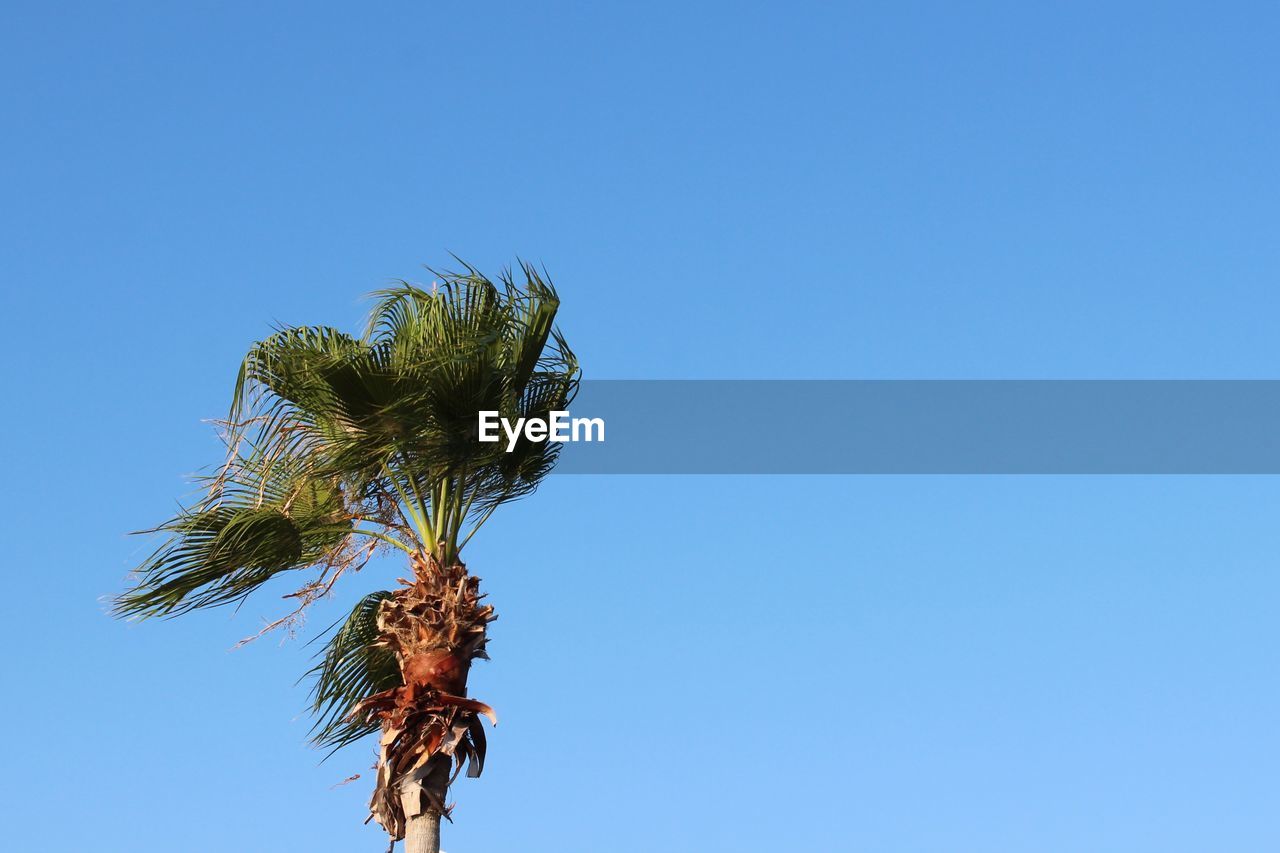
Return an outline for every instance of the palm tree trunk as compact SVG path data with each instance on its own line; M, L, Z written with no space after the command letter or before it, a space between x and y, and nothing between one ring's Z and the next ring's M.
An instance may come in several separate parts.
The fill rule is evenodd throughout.
M421 815L407 819L405 831L405 853L439 853L440 847L440 829L441 815L433 811L429 811Z
M448 814L447 793L452 774L467 764L469 776L479 776L485 758L485 736L478 715L495 719L489 706L466 697L468 670L473 659L485 658L486 626L496 617L491 606L480 604L479 579L468 574L463 563L444 565L429 555L413 556L414 580L381 604L377 619L383 643L395 652L404 685L367 698L357 705L358 712L381 721L382 733L377 785L371 804L372 815L394 839L405 838L407 853L438 853L440 818Z
M445 801L452 762L448 756L436 755L427 764L425 777L418 781L409 779L402 783L400 791L400 803L403 809L405 848L405 853L439 853L441 819L443 812L441 806Z

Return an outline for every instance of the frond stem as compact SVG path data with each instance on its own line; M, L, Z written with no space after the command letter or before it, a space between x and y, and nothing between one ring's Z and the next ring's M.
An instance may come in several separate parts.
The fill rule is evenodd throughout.
M409 554L415 553L415 549L397 538L378 532L362 528L354 528L351 533L367 536L388 543Z
M383 469L409 515L416 533L422 541L424 545L430 543L430 524L425 515L425 511L420 511L418 507L402 487L396 475L385 463ZM406 471L406 476L415 495L421 500L413 481L412 475Z

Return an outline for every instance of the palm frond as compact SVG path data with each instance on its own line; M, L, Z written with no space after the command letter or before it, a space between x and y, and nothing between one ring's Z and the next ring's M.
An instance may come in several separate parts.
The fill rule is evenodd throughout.
M114 613L129 617L173 616L195 609L237 602L279 573L314 565L340 550L353 531L342 490L336 481L312 478L284 464L267 465L260 459L214 477L211 495L150 532L166 534L167 540L137 569L137 584L114 600Z
M321 654L319 662L306 675L312 679L312 710L316 718L311 740L319 746L337 749L377 730L378 722L351 716L352 709L363 698L402 685L402 680L394 654L387 646L379 644L377 617L379 605L394 595L388 591L379 591L362 598L341 625L337 626Z

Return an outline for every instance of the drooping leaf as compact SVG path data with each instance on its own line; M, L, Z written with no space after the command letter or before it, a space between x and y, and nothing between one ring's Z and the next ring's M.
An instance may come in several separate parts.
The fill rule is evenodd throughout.
M195 609L238 601L277 574L315 564L346 542L353 526L345 510L342 491L335 482L312 479L280 467L269 469L240 469L237 476L221 482L215 496L186 509L154 531L166 535L166 541L138 568L136 585L116 599L114 609L118 615L142 617L175 615Z
M402 682L394 654L387 646L378 642L377 612L382 602L392 597L390 591L378 591L362 598L340 626L336 626L317 663L308 674L312 681L312 710L316 717L311 737L317 745L337 749L377 730L379 723L363 718L351 718L351 712L357 703L368 696L400 686Z

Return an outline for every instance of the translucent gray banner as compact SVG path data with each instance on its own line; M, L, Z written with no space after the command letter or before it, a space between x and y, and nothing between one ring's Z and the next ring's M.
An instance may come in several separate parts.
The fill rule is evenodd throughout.
M586 380L571 408L572 416L605 419L603 443L565 443L557 473L566 474L1280 474L1280 381L1062 381Z

